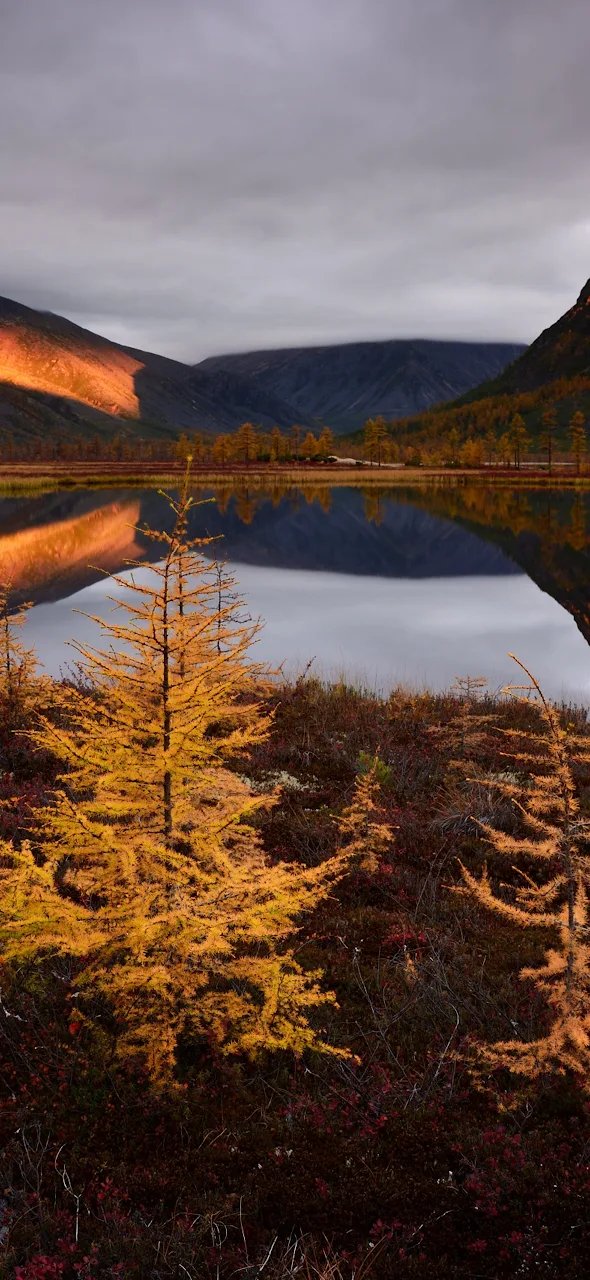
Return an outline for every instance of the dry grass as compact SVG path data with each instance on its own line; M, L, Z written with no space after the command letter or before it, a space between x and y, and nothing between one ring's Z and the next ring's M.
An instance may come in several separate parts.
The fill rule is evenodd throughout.
M512 469L450 469L442 467L419 467L320 466L270 465L233 466L223 469L207 466L192 468L193 482L213 487L251 488L284 487L286 491L294 486L367 487L395 488L412 484L454 487L484 485L497 487L578 490L590 487L590 474L578 476L563 472L550 474L540 471L516 471ZM96 487L138 486L146 487L177 482L184 470L183 465L171 463L144 464L138 461L130 464L80 463L69 462L64 464L0 463L0 491L15 492L81 486Z

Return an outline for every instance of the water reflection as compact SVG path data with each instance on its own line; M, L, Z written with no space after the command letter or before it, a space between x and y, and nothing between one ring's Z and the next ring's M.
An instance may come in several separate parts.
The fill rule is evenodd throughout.
M342 670L383 686L402 680L439 687L448 685L456 673L486 674L493 686L511 675L505 654L510 647L534 667L552 693L587 698L590 687L590 613L589 498L584 492L517 489L445 484L440 486L319 488L306 490L227 488L216 491L216 501L194 508L190 534L222 534L218 553L232 562L251 611L267 619L259 655L301 666L312 656L325 674ZM101 611L105 590L100 571L117 572L131 555L158 558L158 549L132 529L138 523L170 528L170 509L155 490L79 491L0 501L0 576L13 578L15 591L40 603L28 624L48 669L56 671L66 656L62 643L85 624L71 612L72 606Z

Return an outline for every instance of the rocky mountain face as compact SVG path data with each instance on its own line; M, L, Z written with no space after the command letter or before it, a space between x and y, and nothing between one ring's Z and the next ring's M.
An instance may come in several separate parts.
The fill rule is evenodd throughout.
M176 435L180 430L201 430L214 435L235 429L248 419L268 430L275 424L285 431L297 422L305 427L326 423L342 434L361 425L368 416L380 413L389 418L404 416L443 400L451 399L498 373L524 349L513 344L412 341L385 341L259 352L210 358L193 366L155 354L119 345L52 313L36 311L10 299L0 298L0 433L11 432L17 440L46 434L108 437L123 432L148 436Z
M196 367L201 370L229 371L254 380L260 388L279 396L294 407L299 419L319 419L341 433L356 430L370 416L380 414L389 419L411 415L442 401L452 400L482 382L494 377L526 349L522 344L431 341L422 339L367 342L262 351L208 358Z
M248 418L268 428L275 424L288 429L298 415L273 392L258 385L256 381L232 371L202 369L150 353L125 348L53 314L36 311L8 299L0 298L0 428L19 437L50 433L110 436L124 430L143 435L175 435L181 430L204 430L214 434L235 429Z

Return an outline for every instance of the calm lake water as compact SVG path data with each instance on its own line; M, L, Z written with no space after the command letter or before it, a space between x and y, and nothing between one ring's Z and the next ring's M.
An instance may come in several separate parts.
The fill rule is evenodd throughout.
M217 491L216 500L194 509L190 535L224 535L207 553L228 560L250 614L265 620L255 656L298 672L313 658L313 668L324 677L339 676L385 690L399 682L438 689L449 687L456 675L484 675L492 690L517 677L509 649L530 666L551 696L587 703L590 693L590 494L445 484L440 487L291 490ZM72 637L100 643L100 629L74 609L106 617L112 606L106 596L124 598L126 592L103 575L123 570L126 558L158 559L158 548L133 529L138 523L168 529L172 519L164 498L151 490L79 490L0 500L0 577L11 580L20 597L36 601L24 631L48 672L55 675L77 656L66 645Z

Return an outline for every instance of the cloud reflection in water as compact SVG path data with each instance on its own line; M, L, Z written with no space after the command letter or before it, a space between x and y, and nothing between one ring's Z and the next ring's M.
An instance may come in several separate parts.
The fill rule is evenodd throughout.
M534 672L547 693L554 698L590 702L590 650L571 616L525 575L408 580L270 568L241 564L232 567L251 616L261 616L266 625L256 646L256 658L278 664L284 660L287 673L299 670L313 657L315 672L325 677L341 675L386 690L400 682L419 687L448 688L456 674L486 675L491 689L518 677L507 651L514 651ZM36 645L46 671L54 675L77 656L65 643L73 637L94 644L101 644L99 628L71 610L82 609L106 618L111 607L106 595L124 599L125 591L107 578L61 601L40 605L31 611L26 629L27 641ZM151 573L147 569L135 577L147 581Z

